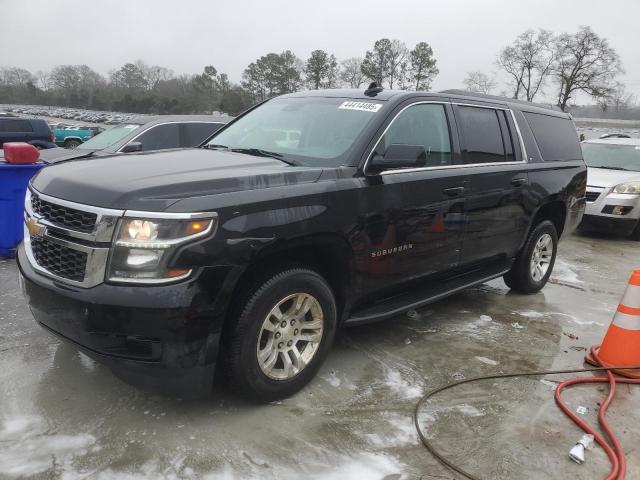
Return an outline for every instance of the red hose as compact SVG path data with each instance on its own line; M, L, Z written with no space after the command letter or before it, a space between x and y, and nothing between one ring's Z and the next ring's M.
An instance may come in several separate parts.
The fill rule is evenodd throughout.
M624 480L626 473L626 461L622 447L606 420L606 412L614 397L616 389L616 383L640 384L640 379L637 374L631 372L627 373L623 371L615 372L633 378L623 378L615 377L610 371L606 371L606 377L580 377L567 380L558 385L555 392L555 400L561 410L585 432L593 435L595 440L605 451L611 464L611 471L605 480ZM601 405L598 415L599 423L612 445L601 435L571 411L561 398L562 391L567 387L584 383L604 383L608 382L610 386L608 395ZM588 361L598 366L607 367L598 356L598 348L593 346L590 351L591 357Z

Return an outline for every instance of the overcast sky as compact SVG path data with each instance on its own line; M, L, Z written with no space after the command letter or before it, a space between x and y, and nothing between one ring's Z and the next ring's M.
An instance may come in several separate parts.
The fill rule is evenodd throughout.
M530 2L507 0L372 0L366 1L344 0L307 1L301 0L103 0L87 2L75 0L0 0L0 66L21 66L32 71L49 69L57 64L86 64L103 74L136 59L170 68L177 73L199 73L204 65L211 64L238 83L247 64L266 53L290 49L304 60L312 50L320 48L335 54L340 59L363 55L377 39L384 37L401 39L410 47L421 41L427 41L433 48L440 72L433 85L434 90L461 87L467 70L496 71L495 58L499 50L527 28L543 28L558 32L573 32L581 25L590 25L598 34L607 38L620 55L626 71L622 79L631 91L640 97L640 0L537 0Z

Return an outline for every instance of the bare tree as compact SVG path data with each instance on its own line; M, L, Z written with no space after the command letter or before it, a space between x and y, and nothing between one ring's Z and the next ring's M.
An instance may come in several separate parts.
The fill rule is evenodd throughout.
M339 77L342 82L352 88L359 88L365 82L365 76L362 70L363 59L358 57L352 57L341 62L340 66Z
M390 47L388 53L388 68L389 66L388 74L389 88L393 90L394 84L402 84L404 81L404 77L406 73L406 66L408 50L404 42L397 40L392 40L390 43Z
M48 91L51 86L51 84L50 75L48 71L46 71L40 70L35 73L39 87L44 91Z
M569 102L577 92L581 91L597 99L610 95L615 88L613 82L616 76L623 72L622 66L618 55L605 38L600 37L588 27L582 26L576 34L563 33L557 38L555 44L557 58L554 64L553 73L556 78L558 85L557 105L565 112Z
M504 48L498 55L497 63L511 78L513 90L513 98L518 98L522 95L527 101L532 101L541 90L551 72L554 60L553 41L553 35L550 31L541 29L537 32L530 29L518 36L513 44Z
M463 81L463 82L467 90L478 93L487 94L491 94L497 85L495 79L480 71L469 71Z
M603 112L609 111L610 109L617 113L621 113L627 111L634 103L635 99L634 95L626 91L625 85L620 82L616 82L609 93L606 95L597 99L597 103Z

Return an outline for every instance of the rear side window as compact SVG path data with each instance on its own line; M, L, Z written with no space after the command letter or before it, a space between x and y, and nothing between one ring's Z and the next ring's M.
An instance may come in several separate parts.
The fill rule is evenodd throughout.
M510 161L514 161L514 145L508 122L504 111L490 108L478 107L458 106L458 114L464 140L464 164L490 163Z
M30 122L26 120L0 120L0 131L5 132L11 132L15 133L20 132L33 132L32 126Z
M220 128L223 125L219 123L190 123L192 122L182 124L182 129L183 133L182 142L182 147L194 147L198 146Z
M528 112L523 113L532 131L544 161L552 161L577 160L582 159L582 155L580 145L574 125L570 119L540 114Z
M152 127L133 140L134 141L142 142L142 151L176 148L180 147L180 140L179 123L170 123Z

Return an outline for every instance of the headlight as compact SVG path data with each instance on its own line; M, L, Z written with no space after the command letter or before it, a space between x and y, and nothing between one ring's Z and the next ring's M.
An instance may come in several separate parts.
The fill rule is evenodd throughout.
M109 265L108 279L114 281L160 283L186 277L191 273L191 269L170 266L171 256L178 246L193 240L210 234L216 227L217 217L215 213L181 214L153 215L148 213L145 217L141 216L131 216L120 219L116 231L115 242L112 249Z
M640 194L640 182L628 182L617 185L614 189L614 193L623 194Z

